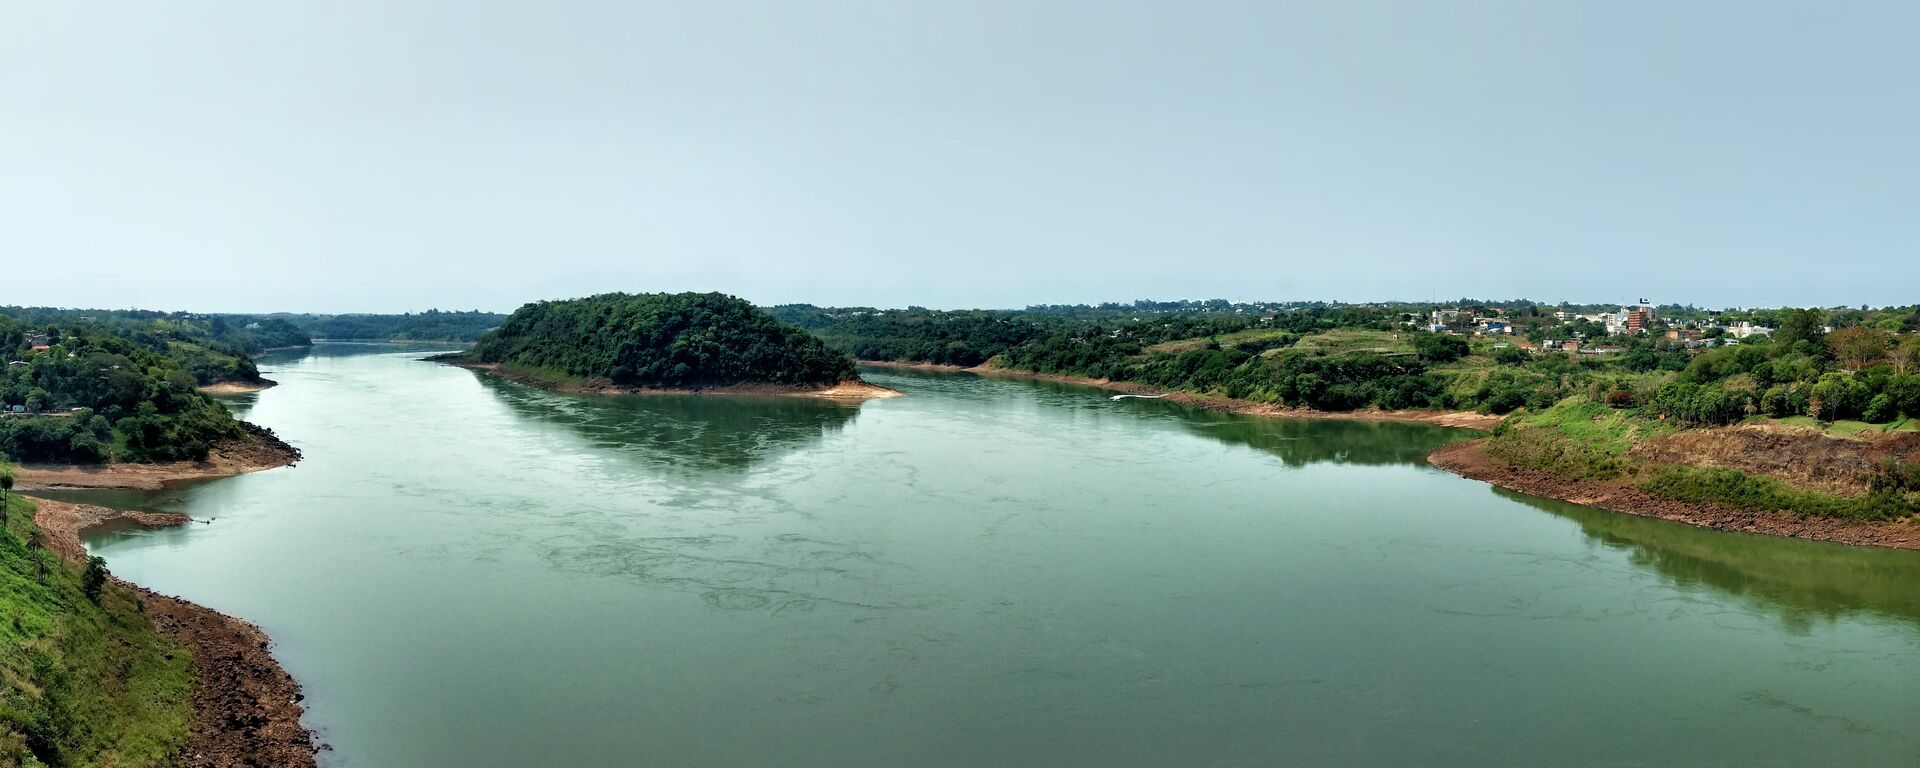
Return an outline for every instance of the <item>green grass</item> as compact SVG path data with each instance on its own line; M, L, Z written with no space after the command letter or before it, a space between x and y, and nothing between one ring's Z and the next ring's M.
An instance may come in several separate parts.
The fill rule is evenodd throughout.
M1904 418L1888 424L1873 424L1852 420L1840 420L1832 422L1822 422L1808 416L1794 416L1783 418L1773 418L1761 417L1750 419L1748 423L1754 423L1815 429L1836 437L1851 439L1863 439L1898 432L1920 432L1920 420Z
M1775 478L1751 475L1730 469L1684 466L1670 466L1657 468L1639 484L1645 491L1679 501L1720 503L1745 509L1789 511L1804 516L1820 516L1867 520L1897 519L1915 513L1917 505L1912 495L1903 493L1883 493L1858 496L1843 496L1799 489Z
M1302 338L1291 348L1309 353L1322 353L1332 356L1363 352L1389 355L1396 354L1414 354L1411 331L1384 331L1355 328L1342 328L1308 336Z
M14 495L7 504L4 532L0 532L0 765L112 766L116 768L171 765L187 741L192 715L190 699L194 679L188 652L158 635L131 592L110 584L96 604L82 590L81 570L35 543L32 505Z
M1519 414L1511 419L1509 428L1536 428L1549 430L1593 450L1612 455L1623 455L1633 446L1678 431L1668 422L1642 417L1636 409L1617 409L1579 397L1566 399L1543 411Z

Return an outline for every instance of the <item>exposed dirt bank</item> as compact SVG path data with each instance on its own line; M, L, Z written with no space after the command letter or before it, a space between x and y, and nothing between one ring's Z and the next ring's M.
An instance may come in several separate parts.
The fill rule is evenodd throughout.
M308 768L316 764L313 736L301 723L303 695L299 686L272 657L267 636L256 626L187 601L115 580L140 595L142 610L160 634L187 647L192 652L196 683L192 698L194 717L189 744L178 765L187 768ZM115 520L129 520L143 525L162 526L190 522L186 516L120 510L36 498L35 522L46 534L49 547L78 563L87 556L80 539L88 529Z
M118 463L98 465L20 465L13 471L21 490L60 488L121 488L156 490L168 482L223 477L292 465L300 459L299 450L281 440L271 430L242 421L248 436L225 441L213 447L206 460L154 463L150 464Z
M1091 386L1131 394L1154 395L1166 400L1194 407L1245 415L1276 418L1408 422L1469 429L1490 430L1505 418L1498 415L1464 412L1365 409L1345 412L1325 411L1175 391L1171 392L1130 382L1065 375L1040 373L985 365L968 368L948 365L878 361L859 361L863 365L903 369L960 372Z
M1656 463L1719 467L1782 479L1794 485L1839 494L1857 494L1866 491L1866 478L1882 461L1920 462L1920 433L1903 433L1860 439L1842 439L1810 428L1752 425L1685 430L1633 448L1632 455Z
M900 397L899 392L859 381L845 381L826 387L802 387L772 384L754 385L739 385L693 389L620 386L604 380L586 380L578 382L558 382L505 368L498 364L482 363L459 357L435 357L428 360L487 373L515 382L548 390L581 394L612 395L745 395L819 398L856 401Z
M222 381L199 387L199 391L210 394L218 394L222 395L256 393L277 386L277 382L266 379L261 379L252 382L236 381Z
M1485 453L1485 439L1451 444L1437 449L1428 456L1430 464L1448 471L1522 493L1581 504L1627 514L1668 520L1724 531L1736 531L1871 546L1920 550L1920 526L1910 522L1861 522L1834 518L1802 517L1782 512L1745 510L1718 504L1693 504L1656 497L1622 481L1570 480L1547 472L1515 467Z

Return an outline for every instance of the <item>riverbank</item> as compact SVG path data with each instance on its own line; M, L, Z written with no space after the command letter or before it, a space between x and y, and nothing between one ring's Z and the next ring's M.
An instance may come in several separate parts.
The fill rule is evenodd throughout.
M859 381L845 381L822 387L800 387L772 384L739 385L701 388L656 388L619 386L603 380L560 381L492 363L484 363L457 356L433 356L425 360L473 370L537 388L576 394L611 395L741 395L818 398L849 401L859 401L900 397L900 392Z
M225 441L212 447L206 460L151 463L115 463L96 465L19 465L13 471L20 490L53 489L123 489L158 490L168 483L230 476L294 465L301 457L299 450L282 440L270 430L242 421L248 435Z
M1272 418L1407 422L1466 429L1491 430L1505 417L1468 411L1394 411L1371 409L1337 412L1164 390L1135 383L1068 375L1042 373L984 365L971 367L948 365L883 361L857 361L861 365L884 368L967 373L1089 386L1130 394L1149 395L1188 406L1235 414Z
M139 596L143 612L160 635L191 650L195 683L192 699L193 718L188 746L177 764L188 768L307 768L316 764L313 735L300 721L304 713L300 686L273 658L267 636L257 626L182 599L164 595L115 579ZM156 527L191 523L185 515L125 511L34 497L36 525L44 532L48 548L77 564L88 558L82 540L87 530L116 521Z
M266 379L260 379L253 382L225 381L212 383L198 388L203 393L219 395L227 395L257 393L276 386L278 382Z
M1613 512L1672 521L1712 529L1816 540L1856 545L1920 550L1920 527L1909 522L1868 522L1829 517L1801 516L1780 512L1743 509L1721 504L1681 502L1656 496L1622 481L1569 479L1545 471L1516 467L1487 454L1485 439L1445 445L1429 454L1429 462L1435 467L1514 491L1608 510Z

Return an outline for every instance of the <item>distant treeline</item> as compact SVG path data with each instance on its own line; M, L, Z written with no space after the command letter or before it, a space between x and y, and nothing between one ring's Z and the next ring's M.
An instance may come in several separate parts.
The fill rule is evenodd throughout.
M800 328L780 322L741 299L716 293L638 294L615 293L574 300L538 302L521 307L497 329L486 334L473 349L474 359L511 366L525 373L557 378L606 380L618 385L663 388L696 388L751 384L822 385L857 378L851 360Z
M775 317L811 329L834 347L861 359L975 366L990 361L1009 369L1133 382L1159 387L1326 410L1445 408L1505 413L1524 406L1542 408L1583 392L1643 404L1659 403L1674 417L1697 423L1725 423L1757 413L1887 421L1905 412L1912 379L1908 366L1920 337L1896 333L1919 318L1914 307L1831 311L1790 309L1748 311L1778 329L1771 338L1757 335L1740 346L1701 351L1664 337L1665 324L1638 334L1608 338L1606 354L1535 354L1510 337L1468 338L1418 332L1425 315L1399 305L1304 304L1253 312L1253 306L1220 301L1032 308L1025 310L889 310L788 305L771 308ZM1546 307L1528 302L1481 302L1539 329L1558 324Z
M300 314L280 313L265 315L218 315L229 323L243 327L283 324L298 331L311 339L474 342L488 330L499 326L508 316L496 313L477 311L445 311L431 309L424 312L400 314Z
M219 404L196 389L201 382L175 358L185 342L158 337L130 322L23 323L9 314L0 314L0 356L7 360L0 376L0 435L0 458L33 462L155 461L205 458L216 441L245 436L244 428ZM237 359L251 372L251 361L241 354Z

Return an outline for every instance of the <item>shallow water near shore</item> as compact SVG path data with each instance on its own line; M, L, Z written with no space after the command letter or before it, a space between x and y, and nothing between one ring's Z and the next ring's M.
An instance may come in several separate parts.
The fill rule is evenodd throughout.
M1714 532L1505 493L1424 465L1427 450L1464 434L1425 425L1247 419L1067 385L900 370L865 374L906 397L852 404L791 398L575 396L530 389L380 345L325 345L262 359L278 387L229 402L305 451L300 466L149 493L67 494L67 498L189 514L212 524L92 535L88 543L121 577L261 624L304 690L330 766L565 766L1914 765L1920 739L1920 554Z

